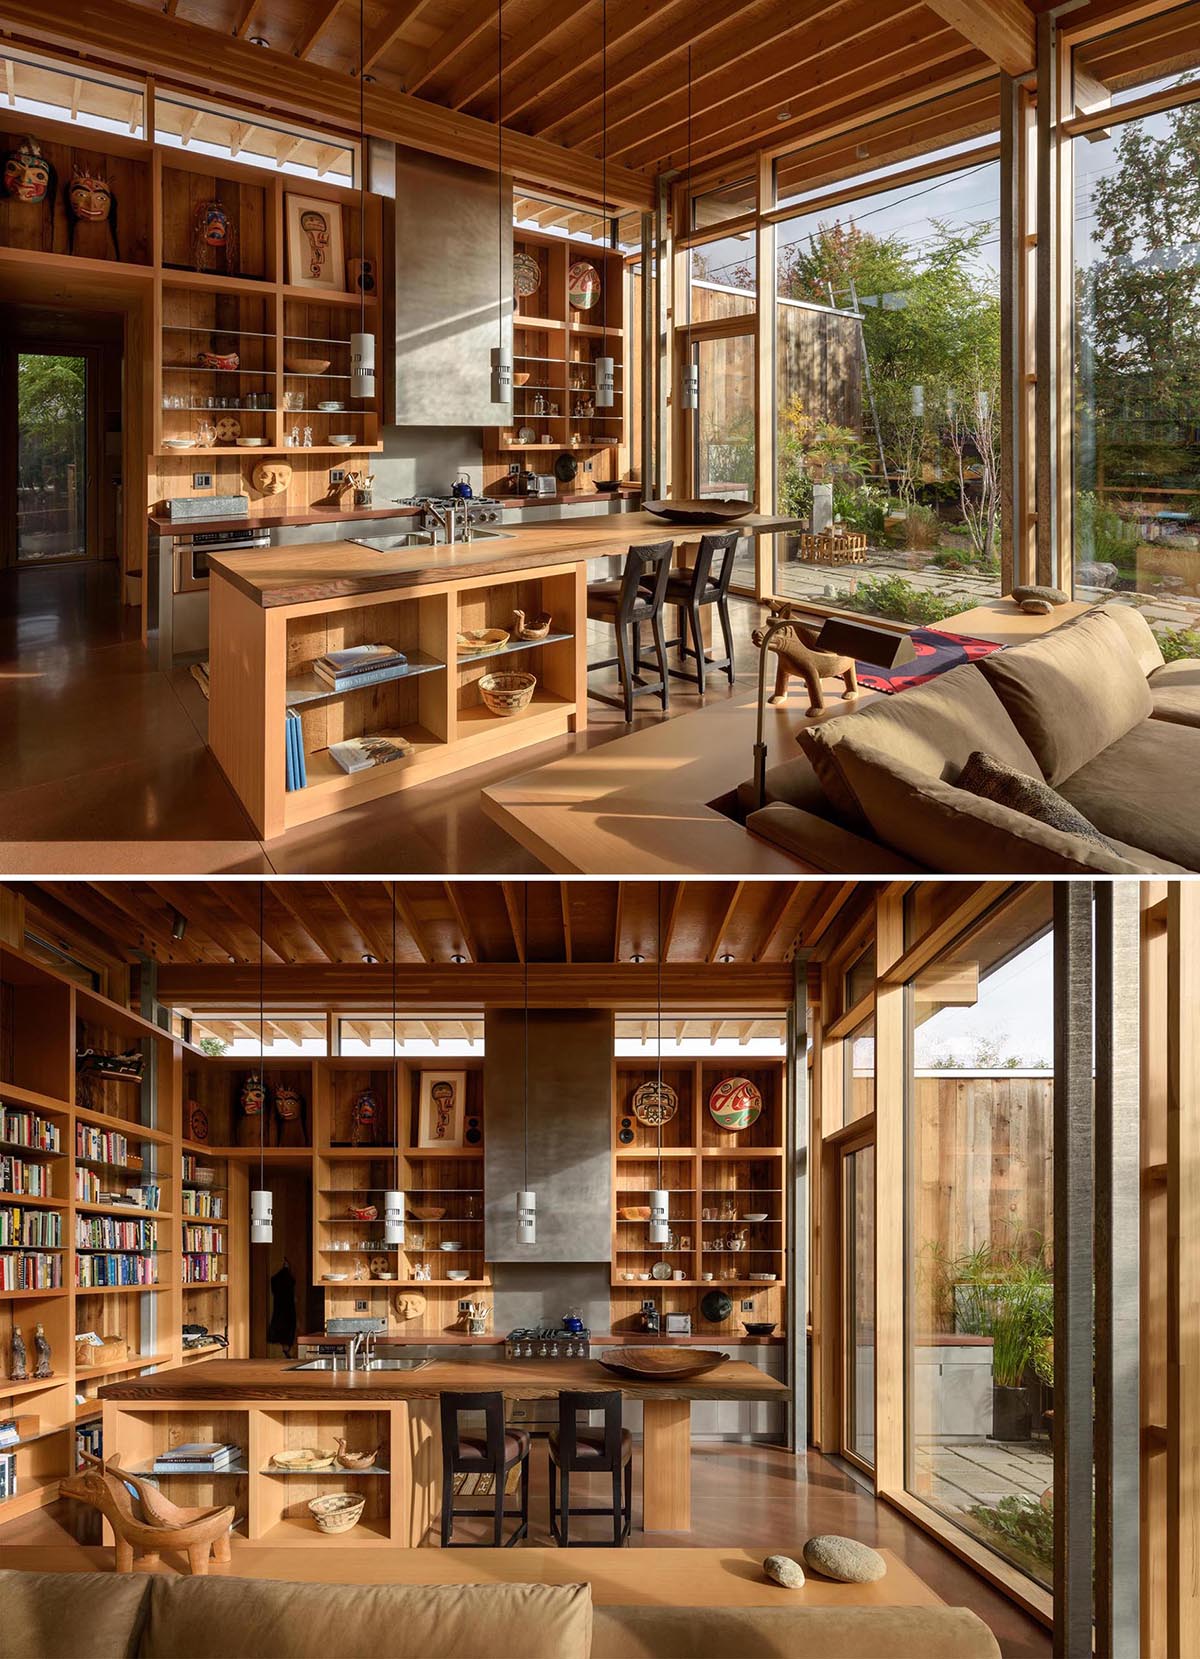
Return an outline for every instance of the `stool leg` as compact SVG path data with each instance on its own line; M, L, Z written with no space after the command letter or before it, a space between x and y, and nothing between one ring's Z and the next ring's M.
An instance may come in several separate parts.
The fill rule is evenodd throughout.
M624 1476L624 1520L623 1537L627 1540L631 1532L632 1516L632 1477L633 1473L632 1458L625 1463Z
M551 1534L558 1543L557 1498L557 1482L556 1465L553 1456L548 1456L549 1521Z
M735 678L733 637L727 596L719 600L718 608L725 645L727 661L727 674L730 685L734 684Z
M453 1523L451 1514L454 1499L452 1471L444 1467L442 1485L441 1528L441 1547L449 1547Z
M630 661L630 648L631 642L627 630L618 622L617 629L617 640L618 660L624 703L625 723L631 723L633 718L633 696L632 671Z
M662 684L660 695L661 705L664 711L668 710L669 699L668 684L669 674L662 615L660 610L653 619L652 626L654 636L659 673Z
M502 1465L496 1476L496 1491L494 1513L494 1545L498 1547L503 1544L503 1514L505 1499L506 1471Z
M632 624L633 648L633 671L635 676L640 675L642 666L641 623L639 621Z
M562 1547L569 1547L569 1528L570 1524L569 1509L569 1470L564 1466L561 1471L560 1529Z
M698 689L703 697L705 690L707 659L706 661L699 608L694 604L689 607L688 613L697 661L697 679Z
M530 1453L527 1452L522 1462L521 1491L521 1522L520 1526L521 1536L525 1536L528 1531L530 1483Z
M622 1537L621 1469L619 1464L612 1471L612 1503L613 1547L619 1547Z

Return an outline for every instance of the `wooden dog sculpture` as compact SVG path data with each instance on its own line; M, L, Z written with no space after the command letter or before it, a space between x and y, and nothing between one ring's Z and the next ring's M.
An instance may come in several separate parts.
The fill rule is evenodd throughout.
M163 1549L185 1551L192 1575L207 1575L210 1555L216 1563L227 1564L231 1559L229 1532L235 1517L234 1507L194 1508L175 1505L147 1482L118 1468L115 1455L106 1464L84 1452L84 1467L60 1483L58 1495L75 1499L99 1509L112 1528L116 1544L116 1570L120 1573L132 1573L136 1554L152 1567ZM125 1482L135 1485L140 1500L136 1509Z
M844 699L856 698L859 692L854 659L817 649L818 629L804 627L794 620L795 613L791 604L777 600L771 602L768 623L778 620L791 622L791 626L780 630L770 638L767 649L776 653L778 659L774 692L768 700L772 706L787 702L790 678L802 678L808 690L810 705L806 712L810 717L821 713L825 707L822 677L840 677L845 684ZM761 646L766 630L765 626L753 631L752 642L756 648Z

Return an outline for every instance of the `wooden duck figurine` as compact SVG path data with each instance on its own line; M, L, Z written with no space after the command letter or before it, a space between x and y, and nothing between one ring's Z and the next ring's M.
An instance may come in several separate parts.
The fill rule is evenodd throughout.
M540 612L527 623L525 611L519 608L514 610L511 634L518 639L535 640L543 638L549 633L552 620L551 612Z
M116 1570L121 1573L132 1573L136 1554L153 1566L162 1550L185 1551L192 1575L206 1576L210 1557L220 1564L230 1561L229 1530L236 1516L233 1506L191 1509L175 1505L158 1493L153 1503L158 1516L170 1515L181 1519L154 1521L140 1503L149 1483L119 1471L115 1457L106 1464L83 1452L84 1466L59 1484L59 1497L73 1498L100 1510L113 1529L116 1546ZM129 1481L138 1489L139 1503L137 1510L125 1481Z

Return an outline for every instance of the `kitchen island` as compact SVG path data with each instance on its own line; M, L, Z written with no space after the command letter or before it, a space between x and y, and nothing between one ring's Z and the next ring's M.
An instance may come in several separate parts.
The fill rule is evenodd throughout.
M343 540L257 550L211 559L209 746L262 837L269 840L293 826L587 726L586 595L588 562L623 555L630 546L670 540L682 551L708 531L732 529L751 537L795 528L795 519L752 514L733 526L665 520L644 512L534 523L454 545L407 547L380 553ZM327 651L380 641L405 651L409 667L404 676L348 691L333 691L313 673L314 661ZM538 677L534 696L520 713L497 717L487 710L478 686L482 676L497 671L526 671ZM330 755L330 744L369 733L401 740L405 757L347 775ZM549 612L550 632L539 641L512 639L488 653L459 654L457 636L466 629L511 628L518 608L528 619ZM286 788L285 737L288 709L299 715L307 780L304 788Z
M336 1371L296 1369L292 1361L222 1359L162 1370L102 1389L104 1446L126 1469L149 1469L157 1455L182 1441L221 1440L243 1446L247 1459L224 1474L163 1476L165 1491L178 1502L235 1504L247 1541L266 1544L305 1543L357 1546L387 1542L408 1548L421 1545L440 1507L441 1462L437 1399L442 1391L497 1390L509 1401L551 1399L562 1390L619 1389L624 1397L643 1403L643 1442L635 1454L643 1485L644 1530L690 1529L690 1419L693 1400L784 1401L790 1396L786 1385L747 1363L732 1361L686 1381L666 1382L619 1376L595 1360L519 1361L489 1360L433 1361L416 1370ZM271 1465L272 1456L289 1448L332 1445L339 1435L356 1451L380 1445L378 1467L368 1472L285 1473ZM342 1488L367 1492L363 1520L349 1533L329 1537L318 1532L307 1511L309 1498Z

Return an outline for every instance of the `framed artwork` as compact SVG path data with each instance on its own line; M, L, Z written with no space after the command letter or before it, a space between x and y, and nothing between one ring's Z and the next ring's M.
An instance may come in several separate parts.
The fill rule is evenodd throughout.
M288 261L288 282L293 285L341 292L345 291L345 264L343 248L342 212L340 204L291 193L285 193L285 214Z
M423 1070L420 1075L417 1144L419 1148L459 1148L463 1146L466 1075L465 1071L445 1071Z

